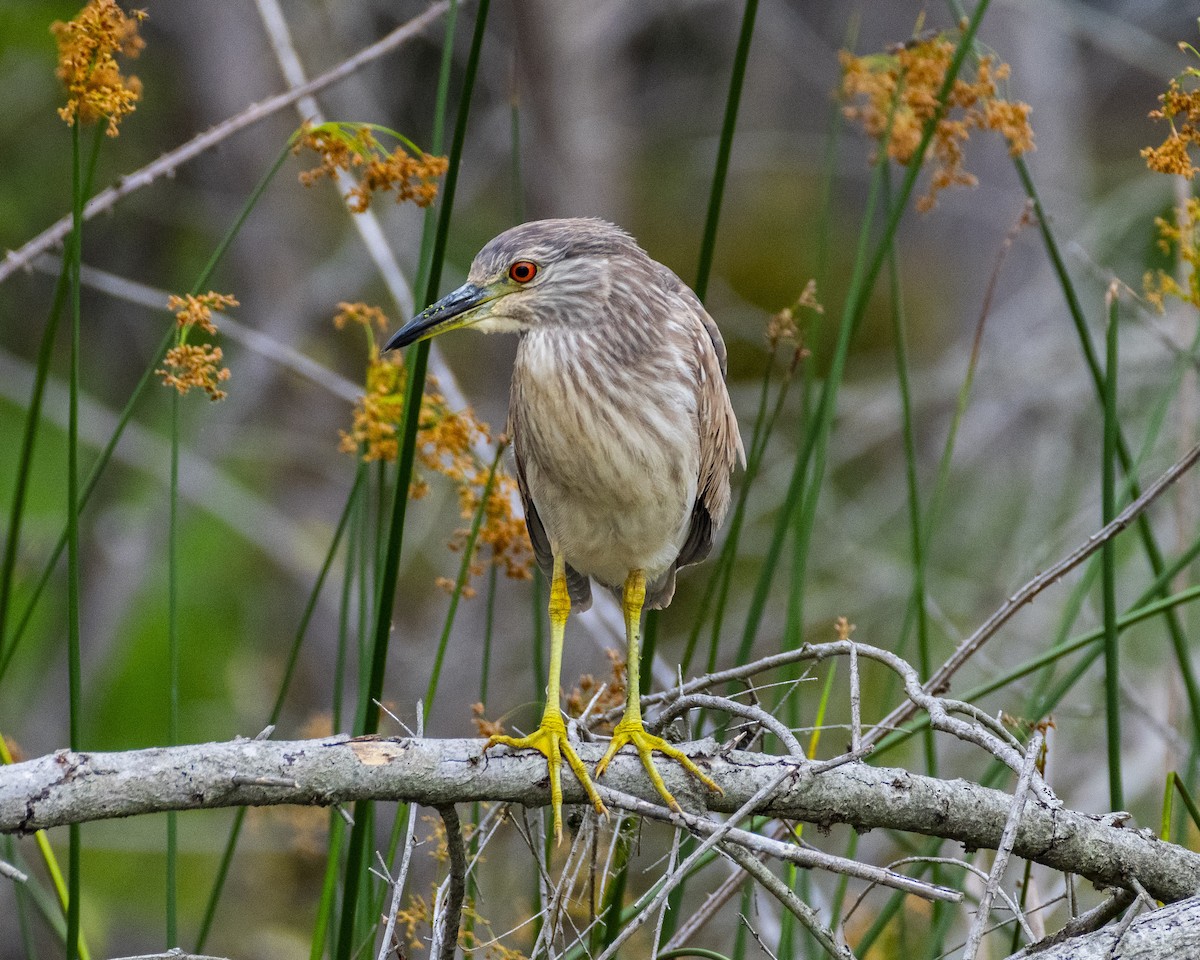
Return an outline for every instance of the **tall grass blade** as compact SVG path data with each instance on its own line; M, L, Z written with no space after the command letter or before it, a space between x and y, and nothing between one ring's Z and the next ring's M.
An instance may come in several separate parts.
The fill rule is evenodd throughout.
M416 436L423 393L429 346L425 341L409 351L407 389L399 437L400 442L390 522L387 534L385 555L379 577L364 715L358 733L373 733L377 730L384 677L409 490L414 462ZM425 305L433 301L440 282L470 106L490 4L490 0L481 0L478 7L444 184L424 297ZM368 842L369 804L359 804L351 834L347 858L341 919L338 932L336 954L337 960L348 960L352 953L360 876L365 870L366 849Z
M1102 612L1104 632L1106 727L1108 770L1111 810L1124 810L1121 763L1120 684L1116 592L1116 539L1108 539L1101 548L1102 594ZM1119 306L1115 284L1109 291L1109 311L1106 335L1106 369L1104 399L1102 471L1102 522L1107 525L1117 513L1115 481L1116 469L1116 439L1119 428L1116 406L1118 374L1118 328Z

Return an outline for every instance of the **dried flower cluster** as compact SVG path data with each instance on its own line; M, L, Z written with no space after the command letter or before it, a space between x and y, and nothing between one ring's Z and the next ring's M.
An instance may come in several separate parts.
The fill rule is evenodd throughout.
M590 674L584 674L580 677L578 685L568 696L566 702L566 711L569 716L578 718L582 716L591 704L591 715L602 714L624 705L626 701L626 687L627 679L626 660L623 654L609 647L605 652L610 662L611 672L610 679L602 685ZM604 724L595 724L592 729L603 730ZM592 704L593 697L597 701Z
M218 332L211 315L239 305L233 296L210 291L201 295L170 296L167 307L175 313L179 329L176 345L169 349L164 358L165 368L156 370L165 386L173 387L183 396L193 387L204 389L212 401L221 400L227 395L218 385L230 379L230 371L222 365L223 355L221 348L208 344L189 344L186 337L194 327L211 336Z
M496 940L491 923L479 914L473 899L468 898L463 905L458 944L464 955L482 960L527 960L526 955L517 949L505 946ZM403 958L411 955L404 952L406 947L414 951L424 951L427 947L433 920L431 901L436 895L436 883L430 901L418 894L410 895L407 906L397 912L397 930L393 947L394 955ZM400 927L404 929L404 942L401 942ZM487 934L486 943L480 936L480 931Z
M1176 174L1189 178L1194 177L1198 169L1193 163L1189 149L1200 146L1200 85L1195 81L1200 80L1200 69L1188 68L1179 76L1171 80L1167 91L1159 96L1160 108L1149 113L1150 118L1167 121L1171 131L1159 146L1144 148L1141 153L1150 169L1160 173ZM1181 49L1196 51L1187 44L1180 43Z
M818 299L815 279L810 279L793 305L785 308L774 314L769 318L765 333L769 348L774 352L782 342L795 344L798 351L803 351L802 340L796 317L798 312L807 311L819 316L824 314L824 308Z
M489 920L479 913L473 898L467 898L463 906L458 945L465 955L483 960L526 960L526 956L518 950L501 944ZM396 913L397 927L393 949L397 957L407 957L405 947L421 952L426 949L434 918L431 905L436 898L436 882L429 899L419 894L410 894L406 906ZM449 860L444 823L439 817L423 816L422 820L429 825L429 833L421 843L430 847L430 854L437 863L444 864ZM464 843L468 843L477 829L477 824L463 823L462 830Z
M887 156L904 166L912 161L927 123L937 117L931 151L934 167L928 192L918 200L918 210L931 210L940 191L952 185L974 186L977 181L963 166L963 147L973 128L999 131L1008 142L1010 153L1016 157L1035 148L1027 104L999 97L998 84L1009 76L1009 67L989 55L979 59L973 80L957 78L950 91L943 111L937 98L956 50L954 42L940 34L885 53L856 57L843 50L840 56L842 69L841 95L846 102L845 116L862 124L867 134L880 142L887 136Z
M355 172L360 182L345 195L352 212L366 212L373 196L379 192L394 191L397 203L409 200L421 207L429 206L438 194L437 178L445 174L448 164L447 158L427 154L414 148L415 155L407 150L403 143L389 153L380 145L372 126L363 124L328 123L318 126L304 126L296 142L295 153L306 147L320 155L320 165L301 173L299 179L307 187L325 177L335 181L338 171Z
M1190 197L1183 206L1175 211L1171 220L1160 217L1155 219L1159 247L1165 255L1176 255L1184 267L1185 279L1182 283L1164 270L1148 271L1142 279L1147 300L1160 311L1164 310L1165 298L1173 297L1200 309L1200 198Z
M174 295L170 296L168 302L168 309L175 313L179 327L196 326L211 336L218 332L212 321L212 312L224 312L227 308L239 306L238 301L232 296L210 291L202 295L186 294L182 297Z
M488 720L485 713L486 709L485 704L480 701L472 705L472 722L476 728L478 736L488 738L494 735L502 735L506 732L503 722Z
M340 328L356 323L366 331L369 351L365 391L354 411L351 430L341 432L340 450L370 461L393 461L398 455L398 432L404 408L405 368L397 355L380 355L373 330L387 330L388 320L378 308L359 303L341 303L334 324ZM437 388L436 379L429 377L418 424L416 455L422 467L445 476L457 485L461 516L470 520L478 510L491 473L491 465L482 461L475 450L491 439L489 429L469 409L459 412L451 410ZM477 558L480 547L490 547L491 563L502 566L509 577L526 580L532 575L533 556L524 522L512 510L517 497L516 480L498 468L486 503L470 571L475 577L484 571L484 563ZM415 476L409 493L415 500L429 492L425 479ZM450 542L451 549L462 549L469 537L468 530L459 529ZM452 590L453 582L441 577L438 584ZM466 586L463 595L473 596L473 589Z
M107 119L107 136L117 136L120 121L136 109L142 90L140 81L134 76L124 77L115 58L118 53L129 58L136 57L145 45L138 33L138 25L146 16L145 11L134 11L128 15L112 0L90 0L74 20L66 22L57 21L49 28L56 38L59 52L56 74L67 88L68 100L58 113L67 124L96 122L102 117Z

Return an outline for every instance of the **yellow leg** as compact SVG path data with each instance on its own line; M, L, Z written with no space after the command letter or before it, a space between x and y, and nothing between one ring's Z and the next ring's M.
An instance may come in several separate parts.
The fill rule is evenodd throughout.
M680 810L679 805L667 789L652 760L652 752L657 751L676 761L714 792L723 793L720 787L699 769L687 755L661 738L648 733L644 728L640 712L639 667L639 637L641 614L645 596L645 578L642 571L636 570L629 574L624 585L622 599L628 643L627 673L628 687L626 712L616 727L607 751L595 770L597 778L603 773L610 761L625 744L633 744L655 788L670 808Z
M605 815L607 811L584 765L569 743L566 726L559 708L560 679L565 627L570 608L570 600L567 588L564 560L555 556L549 606L551 629L551 645L546 707L539 728L530 736L518 738L502 735L491 736L484 748L485 752L493 746L500 744L519 749L527 748L536 750L547 756L556 842L562 840L562 796L560 775L561 761L565 758L576 777L583 786L597 812Z

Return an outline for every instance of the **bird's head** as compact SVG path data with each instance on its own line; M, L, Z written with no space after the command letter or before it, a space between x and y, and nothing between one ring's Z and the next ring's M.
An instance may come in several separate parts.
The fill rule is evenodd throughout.
M557 219L530 222L514 227L492 239L473 260L467 282L414 317L387 341L384 351L410 345L452 329L470 326L485 332L524 332L532 329L590 322L617 289L623 286L619 275L634 267L653 263L624 230L599 219Z

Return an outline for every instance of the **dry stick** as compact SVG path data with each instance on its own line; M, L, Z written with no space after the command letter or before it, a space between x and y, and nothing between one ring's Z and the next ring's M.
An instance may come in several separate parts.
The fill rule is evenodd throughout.
M0 877L6 877L17 883L26 883L28 880L28 876L13 865L3 860L0 860Z
M351 217L351 219L393 299L405 316L411 316L414 310L413 292L403 273L373 209L369 208ZM278 0L255 0L259 15L289 89L297 89L303 86L307 79L304 68L293 44L291 34ZM326 119L314 96L308 94L296 103L301 121L308 121L316 125L323 124ZM343 196L358 185L356 179L345 170L336 169L335 182ZM447 398L454 405L454 398Z
M778 960L776 954L767 947L761 936L758 932L751 924L745 914L738 913L739 920L754 939L762 952L772 960Z
M948 698L942 698L943 703L949 712L961 713L972 718L976 722L988 729L1000 739L1007 743L1016 750L1024 750L1023 746L1001 721L974 705L967 702Z
M657 960L659 953L659 946L666 915L670 904L669 899L664 900L659 915L652 941L652 947L651 960ZM668 875L677 870L681 836L682 831L677 827L673 832L673 838L667 868Z
M929 714L930 725L936 730L950 733L966 742L974 743L1019 774L1023 764L1023 755L1009 741L995 736L986 729L951 717L945 701L932 695L922 686L914 668L900 657L881 648L848 640L840 640L821 644L804 644L800 648L763 658L753 663L712 673L685 684L682 691L686 695L712 685L745 678L772 668L803 660L821 661L833 656L848 655L853 648L856 657L860 655L884 664L900 676L908 696L916 706ZM1042 778L1036 777L1033 784L1034 791L1043 802L1052 807L1062 806ZM659 703L672 694L663 693L643 698L643 704ZM874 748L869 735L863 738L863 752ZM827 762L817 768L853 757L850 753L841 759ZM1195 453L1200 457L1200 446Z
M1029 944L1010 956L1007 960L1021 960L1028 957L1034 957L1044 950L1074 937L1081 936L1098 930L1131 905L1137 897L1135 893L1128 890L1120 889L1096 907L1070 920L1057 932L1039 941Z
M1139 900L1151 911L1158 909L1158 905L1150 895L1143 885L1138 881L1136 877L1130 877L1130 885L1135 892Z
M861 750L861 691L858 665L857 646L852 642L849 655L850 690L851 730L851 750L854 754Z
M1141 911L1143 905L1139 897L1135 892L1135 899L1120 922L1115 929L1115 938L1112 947L1112 951L1110 955L1115 957L1116 949L1134 921Z
M1019 610L1045 589L1056 582L1125 529L1145 511L1150 504L1200 460L1200 444L1197 444L1146 489L1143 494L1104 527L1055 565L1031 579L983 623L972 635L962 642L956 650L923 685L923 692L929 694L944 691L955 673ZM917 705L911 702L900 705L885 717L865 738L867 743L875 743L892 728L908 720L916 711Z
M651 727L656 730L660 730L673 719L691 709L696 708L721 711L749 719L773 733L787 749L789 754L801 758L805 757L803 749L795 737L784 723L763 709L752 704L745 704L723 697L693 694L681 696L670 704L655 720Z
M543 947L549 953L555 938L560 932L564 904L574 889L578 871L585 859L584 854L591 841L591 833L594 828L591 820L586 820L583 828L577 833L572 842L567 859L560 873L560 879L554 887L545 910L545 920L529 956L537 956Z
M84 221L113 207L118 201L161 178L172 175L178 167L238 132L296 103L303 98L338 82L414 37L448 9L448 0L440 0L375 43L368 46L331 69L303 85L268 98L211 128L97 194L84 207ZM37 255L47 252L63 240L72 228L69 214L15 251L10 251L0 263L0 283L17 270L29 264Z
M735 864L733 869L716 890L710 892L700 906L675 932L663 949L666 953L680 948L705 925L738 890L745 880L746 872L741 866Z
M223 958L209 955L199 955L186 952L177 948L165 952L145 955L136 955L119 958L113 958L113 960L227 960Z
M392 886L392 899L388 914L377 960L387 960L390 953L398 913L401 905L403 892L406 882L413 849L416 818L416 810L414 805L409 805L408 820L404 841L404 848L398 875L393 882L388 870L388 879ZM418 737L423 735L423 712L421 701L418 700L416 712L417 732Z
M460 821L453 803L436 807L443 820L445 827L450 868L449 873L449 891L441 911L441 922L436 924L434 939L430 949L430 957L439 960L454 960L458 944L458 934L466 888L466 859Z
M762 863L743 849L735 845L722 843L721 851L732 859L795 916L824 949L836 960L853 960L854 955L848 946L838 944L833 933L823 925L815 910L798 898L791 889Z
M363 387L309 357L289 343L267 335L253 327L241 324L233 315L227 313L222 316L221 337L238 343L350 403L356 403L362 394ZM166 310L169 292L101 269L84 265L80 271L80 280L83 285L112 297L156 311ZM48 275L56 275L61 269L61 260L47 255L35 258L33 268Z
M716 845L734 828L734 824L755 810L777 792L786 780L795 776L799 770L793 767L787 767L757 791L726 821L717 827L679 866L675 873L665 878L654 898L638 913L633 917L596 960L612 960L621 946L630 939L645 921L648 915L657 910L670 893L690 871L700 858Z
M1041 730L1036 730L1029 740L1024 763L1014 792L1013 802L996 851L991 872L969 932L963 955L964 960L975 960L988 920L992 904L1002 882L1028 796L1037 758L1040 752L1044 735Z
M753 852L789 862L806 869L820 869L899 890L932 901L959 903L963 897L959 891L925 882L893 871L835 855L810 847L786 843L774 838L734 827L727 821L721 824L687 812L677 812L610 788L598 787L601 797L615 806L644 817L686 827L694 833L710 836L719 832L722 838Z

